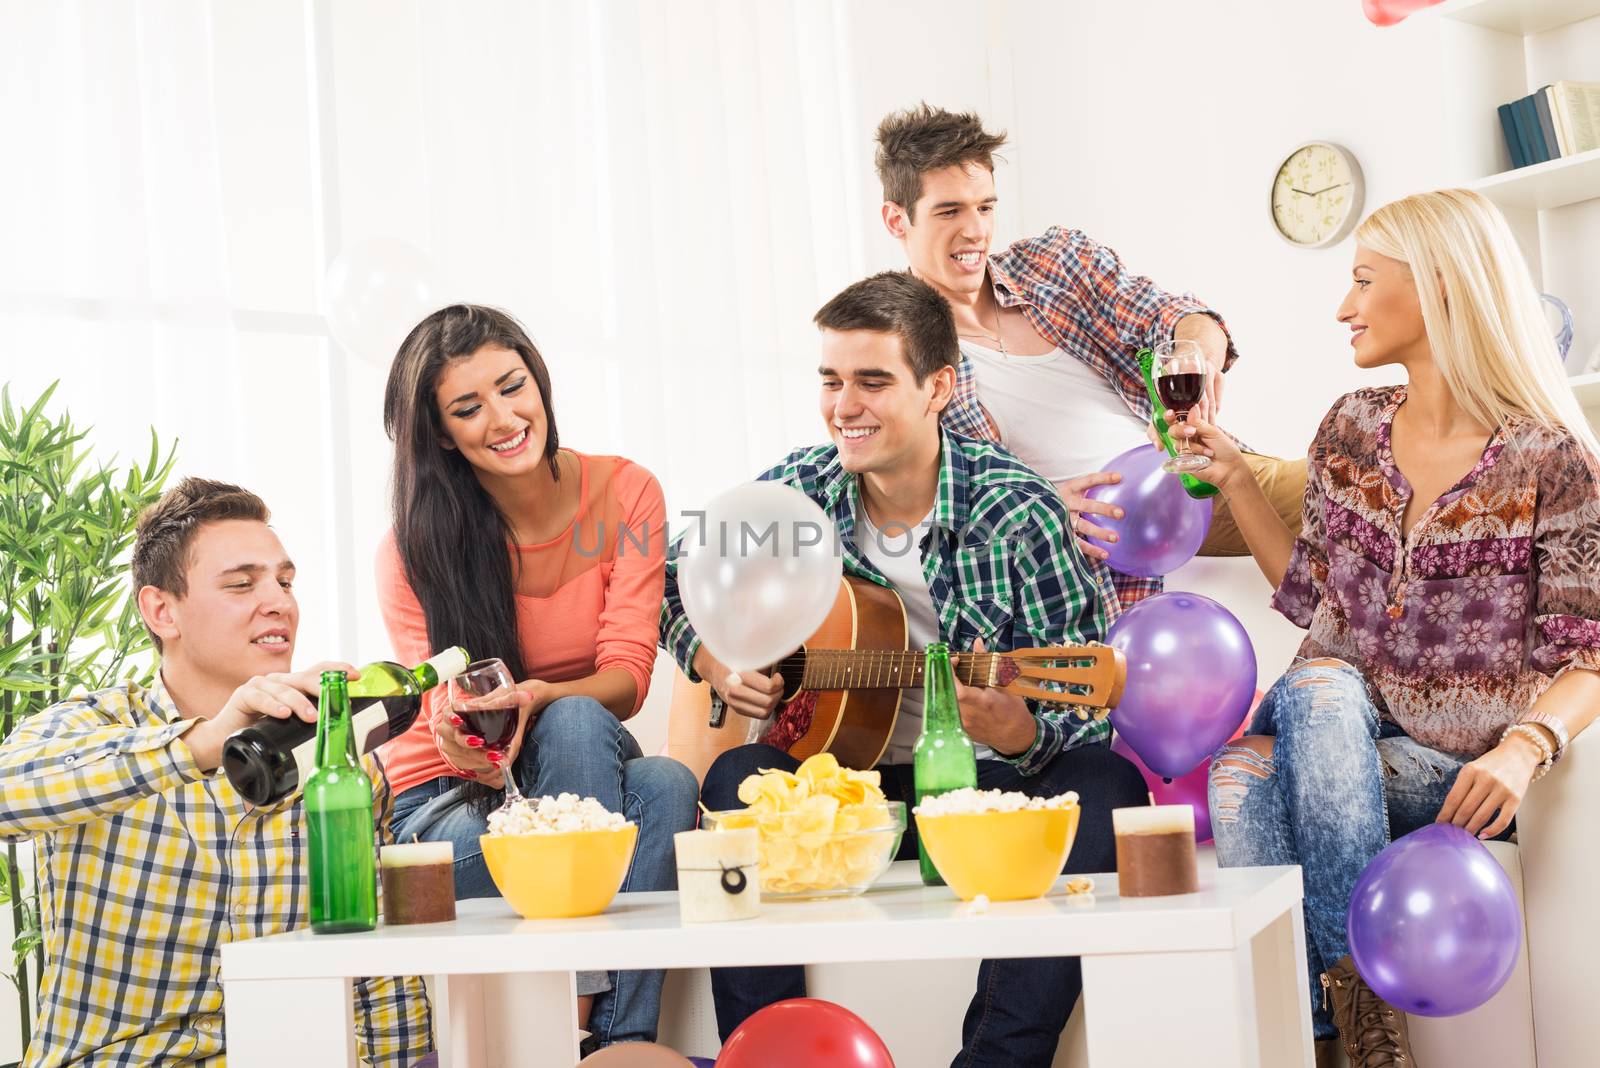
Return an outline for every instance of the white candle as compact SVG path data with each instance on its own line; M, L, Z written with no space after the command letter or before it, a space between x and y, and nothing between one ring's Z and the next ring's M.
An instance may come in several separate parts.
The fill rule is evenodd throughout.
M760 891L758 865L759 859L759 835L754 828L723 831L693 830L675 834L674 841L678 873L680 916L683 923L716 922L751 918L759 912Z

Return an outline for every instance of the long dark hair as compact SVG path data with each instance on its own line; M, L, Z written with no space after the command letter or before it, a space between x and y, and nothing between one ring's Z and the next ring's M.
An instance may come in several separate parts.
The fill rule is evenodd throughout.
M527 677L518 638L510 526L459 450L443 448L446 437L434 395L445 365L491 344L517 351L533 377L545 410L547 431L544 458L555 478L559 479L558 438L549 373L541 356L519 323L506 312L484 306L457 304L432 313L411 331L396 354L385 388L384 427L395 447L392 498L394 534L406 577L424 612L430 648L435 651L461 644L476 659L499 657L519 681Z

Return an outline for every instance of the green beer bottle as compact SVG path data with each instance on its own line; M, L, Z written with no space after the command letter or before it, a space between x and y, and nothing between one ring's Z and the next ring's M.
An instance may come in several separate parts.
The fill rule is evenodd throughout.
M955 681L947 645L942 642L927 645L924 678L923 729L913 748L914 791L916 802L961 788L975 788L977 784L974 748L962 725L955 689ZM943 885L944 881L930 860L919 836L918 845L922 881L927 885Z
M322 673L314 769L304 787L304 805L308 827L311 927L316 933L336 933L374 929L377 916L375 836L372 784L356 758L346 675L341 670Z

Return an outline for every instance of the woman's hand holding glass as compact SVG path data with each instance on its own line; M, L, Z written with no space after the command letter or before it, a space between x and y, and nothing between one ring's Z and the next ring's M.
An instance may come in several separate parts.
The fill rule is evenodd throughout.
M432 722L436 746L447 763L463 775L492 787L505 789L509 800L520 796L514 781L507 773L521 749L531 717L542 707L536 688L546 685L541 682L514 684L502 661L480 661L449 683L445 703L435 711Z
M1186 421L1178 422L1171 411L1165 413L1170 435L1176 440L1187 440L1192 452L1209 458L1211 462L1205 469L1191 473L1197 478L1218 487L1226 496L1254 476L1237 444L1229 435L1213 424L1204 421L1194 408Z

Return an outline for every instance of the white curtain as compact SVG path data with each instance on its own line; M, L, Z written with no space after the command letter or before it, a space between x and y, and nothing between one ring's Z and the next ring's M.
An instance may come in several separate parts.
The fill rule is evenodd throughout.
M0 182L0 377L20 399L61 378L58 400L89 424L102 457L142 451L148 426L179 442L179 472L236 481L264 495L302 576L300 662L331 655L361 660L388 654L371 593L371 552L387 523L389 451L379 417L385 361L351 358L327 336L321 288L327 265L344 247L374 237L403 239L432 257L448 298L498 304L519 316L547 355L563 441L582 450L623 453L657 472L674 512L697 505L801 443L818 440L811 314L828 295L894 250L863 247L877 206L849 42L872 19L837 0L407 3L384 0L308 0L304 3L69 2L0 5L0 109L9 149Z

